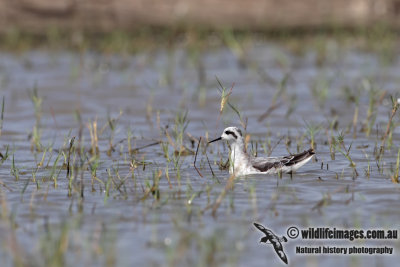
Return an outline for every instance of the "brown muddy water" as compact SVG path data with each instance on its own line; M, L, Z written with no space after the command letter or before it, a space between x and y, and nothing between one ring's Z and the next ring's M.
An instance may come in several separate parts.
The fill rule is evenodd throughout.
M4 117L0 141L2 157L0 172L0 266L284 266L271 245L258 242L263 235L253 226L253 222L259 222L279 236L287 236L287 228L330 227L340 229L399 229L400 208L400 189L397 183L396 162L400 146L399 113L395 114L387 136L383 156L378 154L392 108L390 96L398 97L400 60L396 57L389 65L378 54L330 46L322 63L316 51L291 52L275 44L256 43L239 53L240 59L229 48L217 48L195 53L184 49L162 50L133 55L33 51L20 54L0 53L0 87L4 102ZM292 175L252 176L234 179L232 187L219 199L229 179L229 173L217 166L228 157L228 146L221 142L207 146L207 154L214 172L213 176L207 163L205 140L217 137L226 126L241 126L238 114L226 103L220 116L221 96L216 76L228 90L235 83L228 102L240 113L243 122L247 117L248 150L259 155L282 155L307 149L315 142L316 158ZM290 266L395 266L399 259L400 245L399 240L304 240L299 237L283 244ZM394 255L296 254L297 246L389 247L394 249ZM197 158L197 165L203 177L192 166L199 136L203 139ZM181 153L175 153L181 143L186 149ZM96 151L96 126L98 142L98 155ZM69 140L74 137L75 141L70 148ZM268 114L259 120L268 109Z

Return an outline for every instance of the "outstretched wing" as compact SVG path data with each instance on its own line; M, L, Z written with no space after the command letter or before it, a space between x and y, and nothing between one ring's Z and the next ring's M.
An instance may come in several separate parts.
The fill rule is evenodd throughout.
M272 231L257 223L253 223L255 227L261 231L266 235L269 240L269 241L273 246L275 251L281 260L287 264L288 264L288 260L286 255L283 250L283 247L279 239ZM284 236L283 239L286 243L287 240Z
M266 228L262 225L257 223L253 223L257 229L258 229L268 236L270 238L274 237L275 236L273 232L270 230Z
M267 229L263 226L262 225L257 223L253 223L255 227L264 233L266 233L266 230L269 230Z
M274 249L281 260L287 264L288 264L288 260L286 255L283 250L283 248L281 242L275 239L273 240L271 240L272 246L273 244Z

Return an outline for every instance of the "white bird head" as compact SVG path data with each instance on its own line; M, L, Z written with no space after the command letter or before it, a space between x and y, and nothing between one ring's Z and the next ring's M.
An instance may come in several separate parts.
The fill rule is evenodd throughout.
M227 127L223 132L221 136L209 142L210 143L221 140L223 140L235 142L242 139L242 133L240 129L236 127Z

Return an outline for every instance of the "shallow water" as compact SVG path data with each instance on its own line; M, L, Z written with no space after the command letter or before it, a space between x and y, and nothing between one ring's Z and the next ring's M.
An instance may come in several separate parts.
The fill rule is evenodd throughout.
M73 266L82 263L95 266L212 265L260 266L282 264L271 245L258 243L262 235L252 224L257 221L281 237L291 225L306 229L310 227L335 227L339 229L398 229L400 189L389 177L396 165L400 130L395 129L381 162L377 165L373 152L384 134L391 107L389 96L397 93L399 60L395 59L391 65L383 65L378 54L348 50L332 50L323 64L317 64L317 55L313 50L299 55L274 44L258 43L245 49L245 66L226 47L201 52L199 57L192 57L186 49L164 50L132 55L34 51L21 54L0 54L0 83L5 102L4 120L0 140L2 155L9 147L9 156L1 165L0 266L23 264L27 266ZM128 152L128 139L130 135L132 148L139 148L158 141L168 144L165 127L173 140L176 115L188 112L183 144L193 152L197 144L188 137L215 138L227 126L241 126L237 114L226 105L223 114L219 114L221 97L215 75L229 88L234 83L230 101L248 121L247 133L251 135L249 150L261 155L273 149L271 156L298 152L311 146L306 124L320 127L316 135L316 158L291 176L255 176L235 179L233 189L229 190L213 216L212 207L229 179L227 171L218 169L217 162L227 159L228 147L222 143L214 143L206 149L216 177L209 171L203 143L196 164L204 177L200 177L193 166L194 155L181 156L178 171L172 161L168 162L160 144L142 148L131 156ZM397 263L400 247L399 241L377 240L346 241L289 239L284 248L291 266L338 265L362 266L366 264L388 266ZM297 255L294 247L308 245L394 247L395 255ZM375 106L376 121L369 137L360 128L365 120L370 99L368 84L379 90L376 99L386 89L384 100ZM342 131L346 148L351 145L350 156L356 165L355 170L338 150L331 159L328 138L331 124L335 117L339 123L331 132L336 137ZM93 184L89 165L91 137L87 126L96 120L98 126L99 164ZM68 153L68 139L76 137L71 161L75 167L72 195L68 196L68 181L65 163ZM353 132L352 123L356 103L346 96L344 87L360 98L356 137ZM35 86L42 101L39 109L40 123L36 118L30 94ZM37 152L30 138L37 122L39 126L41 149ZM148 190L160 171L159 199ZM257 120L273 103L275 95L277 107L261 123ZM58 176L56 189L51 175L54 164ZM277 94L285 74L289 77L283 91ZM109 130L108 118L116 119L114 131ZM115 149L108 155L110 136ZM169 156L173 158L173 146L169 144ZM131 159L136 163L132 178ZM399 117L396 113L393 125L398 125ZM58 162L54 163L60 151L64 151ZM44 164L38 167L45 150ZM314 84L319 94L312 94ZM369 178L366 171L369 165L371 169ZM18 168L18 181L13 174ZM81 180L84 185L82 199Z

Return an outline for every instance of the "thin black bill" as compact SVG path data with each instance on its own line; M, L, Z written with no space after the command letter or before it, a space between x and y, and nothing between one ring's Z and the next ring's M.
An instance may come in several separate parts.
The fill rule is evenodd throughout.
M220 137L218 138L217 138L213 140L208 142L209 143L210 143L221 140L223 138Z

